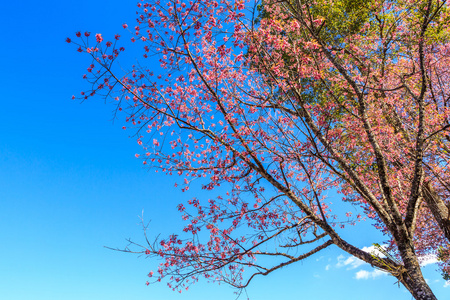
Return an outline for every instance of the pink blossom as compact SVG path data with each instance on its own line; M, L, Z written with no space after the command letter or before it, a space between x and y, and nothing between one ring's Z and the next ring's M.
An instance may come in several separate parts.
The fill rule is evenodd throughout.
M95 35L97 43L101 43L103 40L103 38L101 34L98 33Z

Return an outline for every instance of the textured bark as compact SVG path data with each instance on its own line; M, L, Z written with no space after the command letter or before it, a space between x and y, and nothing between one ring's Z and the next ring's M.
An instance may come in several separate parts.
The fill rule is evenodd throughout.
M445 203L442 199L437 193L433 187L430 182L425 182L423 190L424 200L425 200L435 219L437 223L444 233L445 237L450 241L450 217L449 210Z
M417 276L413 273L406 272L408 273L403 273L402 278L397 277L409 291L415 299L420 300L437 300L436 296L433 293L430 288L425 281L422 275Z
M437 299L430 288L426 282L424 278L418 261L414 251L413 247L406 244L399 244L398 248L402 258L403 264L396 268L397 269L392 268L390 273L398 279L410 292L415 299L419 300L433 300Z

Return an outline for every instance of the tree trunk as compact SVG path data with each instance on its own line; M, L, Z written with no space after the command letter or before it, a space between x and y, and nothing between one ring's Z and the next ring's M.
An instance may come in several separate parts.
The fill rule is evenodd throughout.
M436 192L430 182L425 182L423 186L423 197L428 206L432 213L438 225L444 233L445 236L450 243L450 219L449 210L442 199Z
M397 277L402 283L409 291L413 297L417 300L438 300L434 294L426 282L421 274L418 276L414 276L414 274L410 272L406 272L401 274Z
M438 300L426 282L424 278L421 270L420 265L411 242L410 240L406 239L401 242L397 243L400 256L402 257L403 265L396 267L390 269L393 271L389 272L398 279L409 291L413 297L417 300Z

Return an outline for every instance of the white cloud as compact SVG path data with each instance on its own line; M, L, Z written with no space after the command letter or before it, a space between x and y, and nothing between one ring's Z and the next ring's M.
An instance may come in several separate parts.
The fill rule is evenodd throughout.
M368 253L373 254L379 257L383 258L386 256L383 253L378 250L378 248L373 245L368 247L363 247L361 250ZM388 245L382 244L384 245L379 245L383 248L384 248Z
M438 261L436 255L429 255L419 258L419 262L422 267L426 266L427 265L436 263Z
M331 265L327 264L329 265L326 265L325 270L328 271L330 269Z
M449 287L450 285L450 281L446 281L443 286L445 288Z
M376 269L372 271L361 270L357 272L356 271L355 278L358 280L362 279L365 280L370 279L374 279L380 276L386 275L387 273L377 269Z
M340 268L341 267L348 267L345 269L349 270L357 268L365 263L359 259L352 256L346 258L342 255L339 255L337 258L338 262L336 265L336 267Z

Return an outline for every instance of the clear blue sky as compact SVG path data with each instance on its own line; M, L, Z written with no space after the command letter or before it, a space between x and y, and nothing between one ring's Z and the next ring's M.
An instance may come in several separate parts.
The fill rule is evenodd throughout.
M127 137L132 132L122 131L120 122L111 123L113 107L104 104L101 99L93 99L81 104L70 97L87 87L81 77L88 62L87 57L76 52L74 47L63 41L79 30L103 33L106 37L118 32L125 36L121 24L125 22L132 24L135 16L135 1L31 1L20 1L3 1L0 5L0 85L2 89L0 115L0 299L15 300L43 300L186 299L236 299L232 289L223 285L200 283L181 295L172 291L163 284L146 286L146 274L155 267L155 262L142 258L109 250L102 246L125 247L127 237L141 242L142 236L138 217L144 209L144 218L152 220L150 232L167 234L178 231L181 225L175 206L195 195L208 197L194 189L184 195L172 187L177 177L162 176L142 168L142 163L133 155L141 150L135 140ZM373 270L368 266L357 264L336 248L331 247L319 255L265 277L256 279L247 291L251 299L331 299L335 300L372 299L412 299L403 288L398 288L392 276L371 276ZM344 233L356 246L363 247L384 240L367 223ZM450 299L450 287L445 288L434 264L424 267L425 275L439 299ZM358 279L356 273L367 277Z

